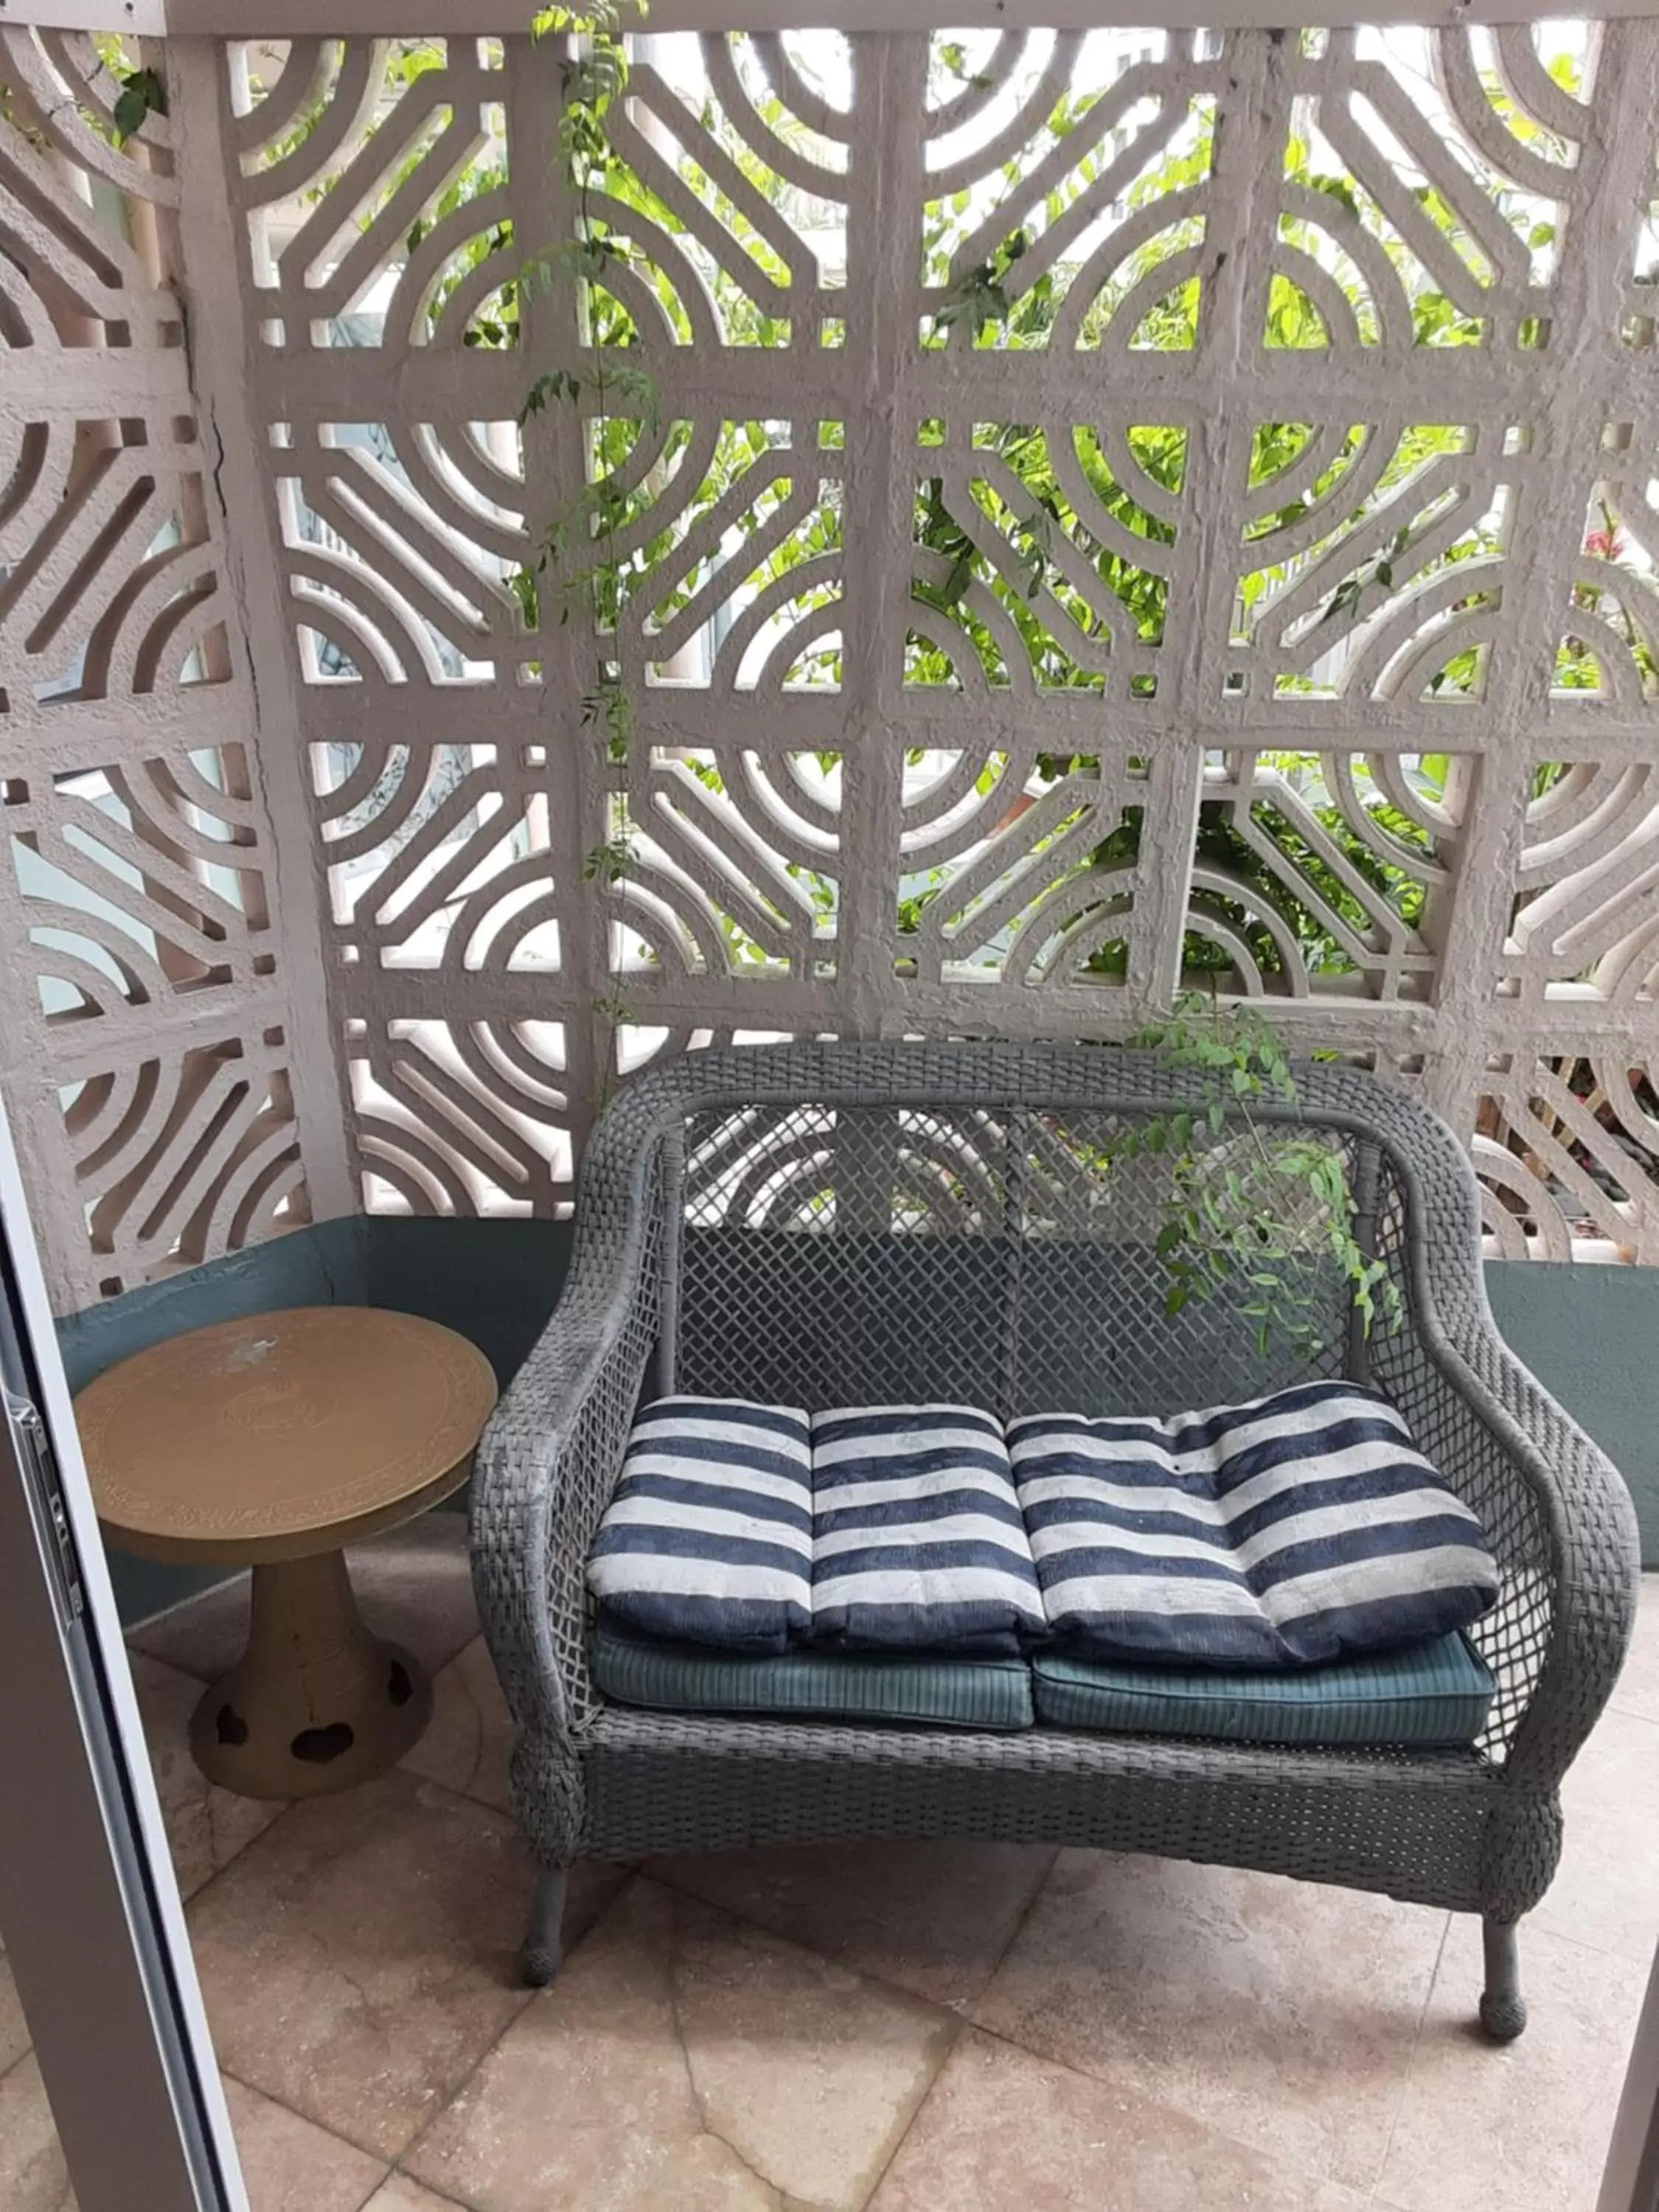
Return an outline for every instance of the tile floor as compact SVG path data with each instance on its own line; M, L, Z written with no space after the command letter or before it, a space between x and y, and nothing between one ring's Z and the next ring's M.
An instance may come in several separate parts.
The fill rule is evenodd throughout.
M504 1716L471 1612L459 1516L441 1515L359 1555L365 1611L441 1668L434 1724L403 1771L350 1795L286 1809L252 1805L208 1787L190 1762L183 1731L199 1684L235 1647L240 1595L228 1589L135 1635L134 1664L254 2212L1589 2212L1659 1921L1659 1577L1647 1578L1638 1650L1570 1784L1565 1865L1523 1942L1533 2025L1519 2045L1497 2051L1471 2032L1480 1949L1474 1925L1415 1907L1222 1869L992 1845L779 1851L584 1869L574 1888L564 1977L533 1997L511 1979L527 1868L507 1810ZM0 1957L0 2203L9 2212L69 2212L70 2197L26 2031Z

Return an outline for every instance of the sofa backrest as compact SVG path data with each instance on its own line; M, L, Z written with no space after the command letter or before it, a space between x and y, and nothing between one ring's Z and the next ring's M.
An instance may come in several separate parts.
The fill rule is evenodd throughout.
M1263 1358L1257 1318L1242 1310L1261 1294L1236 1279L1172 1316L1165 1309L1172 1277L1157 1247L1170 1178L1166 1158L1109 1159L1127 1126L1153 1106L927 1100L860 1103L810 1098L706 1107L686 1116L682 1166L672 1181L670 1233L679 1237L671 1337L674 1388L821 1407L939 1400L981 1405L1001 1417L1060 1409L1094 1413L1176 1410L1243 1397L1312 1373L1364 1372L1367 1350L1351 1328L1347 1287L1322 1257L1314 1319L1323 1346L1311 1360L1279 1333ZM1376 1185L1376 1150L1358 1129L1322 1130L1355 1184ZM1252 1141L1243 1123L1231 1124L1215 1150L1215 1173L1224 1176L1230 1146ZM1104 1084L1119 1054L1098 1054Z

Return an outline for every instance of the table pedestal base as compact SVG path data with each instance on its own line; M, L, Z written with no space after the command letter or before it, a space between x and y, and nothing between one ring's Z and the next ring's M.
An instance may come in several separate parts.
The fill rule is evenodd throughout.
M250 1797L289 1800L344 1790L395 1765L420 1737L432 1712L431 1685L410 1653L374 1637L361 1619L342 1552L252 1568L250 1635L243 1660L205 1693L191 1722L191 1748L198 1765L212 1783Z

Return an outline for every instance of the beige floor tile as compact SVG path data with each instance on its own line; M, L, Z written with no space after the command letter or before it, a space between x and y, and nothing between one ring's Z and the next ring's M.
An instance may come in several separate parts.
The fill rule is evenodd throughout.
M400 1773L340 1795L298 1805L239 1856L190 1909L195 1951L219 2057L228 2071L352 2142L391 2160L442 2105L526 2001L512 1972L528 1881L528 1861L508 1822L491 1811Z
M467 2208L458 2208L454 2199L441 2197L404 2174L392 2174L364 2209L364 2212L467 2212Z
M468 1557L466 1516L438 1509L349 1551L348 1557L363 1615L374 1632L409 1646L434 1674L448 1664L479 1631ZM131 1647L206 1680L216 1680L242 1656L247 1627L247 1577L240 1575L132 1632L127 1638Z
M1446 1917L1366 1895L1224 1869L1077 1851L1064 1853L995 1978L970 2014L983 2026L1134 2096L1170 2106L1298 2169L1364 2190L1373 2185L1401 2098Z
M1643 1575L1637 1622L1632 1649L1611 1699L1613 1708L1659 1723L1659 1571Z
M3 1948L0 1948L0 2075L4 2073L28 2051L31 2039L13 1974Z
M36 2059L27 2057L0 2079L0 2204L8 2212L74 2212L74 2199L63 2154Z
M635 1875L633 1865L589 1861L580 1863L571 1869L562 1927L562 1945L566 1958L597 1924ZM527 1906L528 1893L522 1901Z
M964 2033L871 2203L870 2212L1194 2212L1194 2208L1234 2212L1364 2212L1365 2197L1297 2172L1171 2110L1092 2080L970 2029Z
M1603 1715L1562 1785L1565 1831L1563 1859L1553 1886L1527 1923L1623 1956L1650 1956L1659 1933L1659 1720L1648 1721L1610 1707Z
M1592 2212L1650 1959L1619 1960L1531 1927L1522 1929L1522 1966L1530 2017L1526 2033L1513 2045L1494 2047L1469 2026L1469 1996L1480 1984L1480 1937L1477 1922L1461 1915L1454 1922L1377 2193L1400 2212Z
M281 1814L283 1807L247 1798L210 1784L195 1764L189 1746L189 1725L203 1692L200 1680L137 1651L129 1657L162 1813L181 1893L188 1899Z
M385 2176L385 2165L228 2076L223 2085L252 2212L358 2212Z
M402 1762L407 1769L506 1812L510 1808L508 1761L512 1742L512 1725L488 1649L482 1637L477 1638L435 1678L433 1717L420 1741Z
M630 1886L549 1993L529 2007L404 2162L422 2179L483 2212L544 2212L567 2206L598 2212L848 2212L863 2204L945 2054L955 2030L947 2014L643 1879Z
M955 2008L965 2006L981 1992L1056 1855L1049 1849L970 1843L895 1843L852 1846L792 1847L685 1856L649 1863L646 1872L848 1966Z

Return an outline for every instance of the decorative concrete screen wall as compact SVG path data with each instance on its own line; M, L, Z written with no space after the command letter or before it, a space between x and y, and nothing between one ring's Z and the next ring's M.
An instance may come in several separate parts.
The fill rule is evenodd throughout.
M191 387L193 349L180 273L174 126L157 118L123 151L112 143L118 88L84 37L0 31L0 1079L21 1148L56 1301L73 1308L306 1218L301 1141L338 1121L320 997L311 885L297 866L284 897L261 781L261 746L293 752L294 730L259 718L215 446ZM297 996L319 1000L309 1074L315 1109L296 1126ZM217 287L220 310L233 310L228 270Z
M617 1069L713 1040L775 1035L1122 1035L1186 977L1264 999L1286 1032L1422 1090L1472 1143L1499 1254L1659 1259L1659 21L1599 27L651 35L641 40L607 176L578 208L560 151L561 46L518 36L129 44L10 30L0 179L0 792L4 1079L65 1306L350 1207L522 1216L565 1208L581 1136ZM164 76L167 108L114 145L121 79ZM561 240L608 237L605 283L578 300Z

